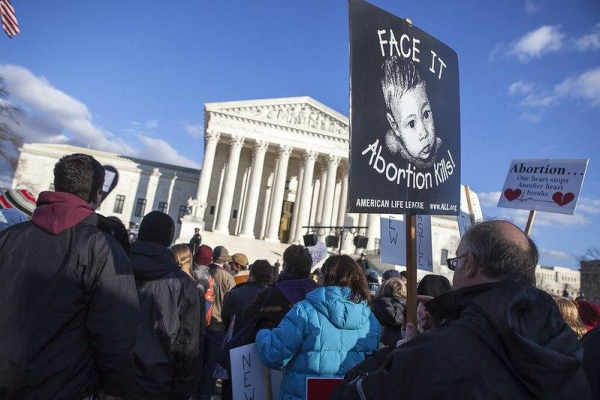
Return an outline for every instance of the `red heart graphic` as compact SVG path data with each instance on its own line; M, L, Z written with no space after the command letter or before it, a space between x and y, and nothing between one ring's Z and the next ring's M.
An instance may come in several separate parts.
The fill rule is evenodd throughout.
M553 201L559 205L559 206L563 206L569 203L574 200L575 197L573 193L570 192L563 195L563 193L561 192L555 192L552 197Z
M521 194L522 193L520 189L516 189L514 190L509 188L504 191L504 195L508 201L512 201L518 198Z

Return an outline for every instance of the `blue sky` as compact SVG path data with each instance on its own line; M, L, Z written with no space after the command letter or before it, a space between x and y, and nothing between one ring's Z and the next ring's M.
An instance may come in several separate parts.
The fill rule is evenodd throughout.
M22 33L12 39L0 36L0 76L4 76L13 101L25 110L19 130L28 142L64 142L197 167L202 164L203 103L210 102L308 95L348 116L348 18L346 1L226 1L184 0L167 3L156 1L31 1L13 0ZM600 4L597 0L434 1L405 1L377 0L372 3L399 16L410 17L415 25L441 40L457 51L460 62L463 181L480 194L485 217L509 217L523 227L528 213L495 207L512 158L590 158L590 162L575 217L539 212L532 235L542 250L542 263L576 267L575 255L582 254L587 247L600 246L600 166L597 155L600 145Z

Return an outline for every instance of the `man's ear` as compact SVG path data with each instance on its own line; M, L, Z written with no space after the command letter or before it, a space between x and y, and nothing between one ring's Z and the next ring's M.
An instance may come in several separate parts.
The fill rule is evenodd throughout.
M391 128L398 137L398 125L393 116L392 116L390 112L386 113L386 117Z
M467 254L466 261L467 272L466 273L467 278L473 278L476 274L479 268L472 253L468 252Z
M91 204L92 204L93 208L96 209L98 208L101 202L102 198L102 188L100 188L95 194Z

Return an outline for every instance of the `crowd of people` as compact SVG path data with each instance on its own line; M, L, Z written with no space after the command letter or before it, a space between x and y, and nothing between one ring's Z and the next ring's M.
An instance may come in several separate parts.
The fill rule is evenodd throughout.
M209 399L218 392L223 400L233 399L229 349L254 342L263 365L284 372L279 394L282 399L306 399L306 380L310 377L343 377L332 399L454 398L600 398L599 340L600 306L587 301L553 297L534 287L538 252L535 243L511 222L492 220L475 225L463 235L455 256L446 263L454 273L452 285L444 275L426 275L416 286L418 301L416 325L407 322L407 282L405 272L386 270L381 279L364 254L356 260L346 255L330 255L318 269L307 247L292 244L284 251L281 269L266 260L250 260L242 253L231 254L226 247L204 245L198 229L188 244L173 244L175 224L170 215L154 210L143 218L134 244L122 223L94 212L101 200L104 169L91 155L75 154L63 157L55 166L54 192L41 192L32 208L31 194L14 192L0 198L0 204L14 204L10 213L0 212L0 331L0 399L116 399ZM13 216L18 201L28 206L29 215Z

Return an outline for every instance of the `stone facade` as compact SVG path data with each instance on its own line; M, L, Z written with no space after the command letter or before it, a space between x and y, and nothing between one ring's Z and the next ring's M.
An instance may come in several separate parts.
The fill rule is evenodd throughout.
M196 192L200 171L195 169L161 163L68 145L44 144L25 144L21 150L18 164L12 184L13 188L28 188L37 196L41 191L53 190L53 168L57 161L64 155L76 153L90 154L102 164L114 166L119 171L119 180L117 185L102 203L97 212L107 216L117 216L126 226L138 224L144 215L154 210L159 210L167 213L177 222L187 213L187 202ZM176 237L178 236L181 224L176 223Z
M581 292L585 295L586 299L600 305L600 260L580 261L581 271Z

